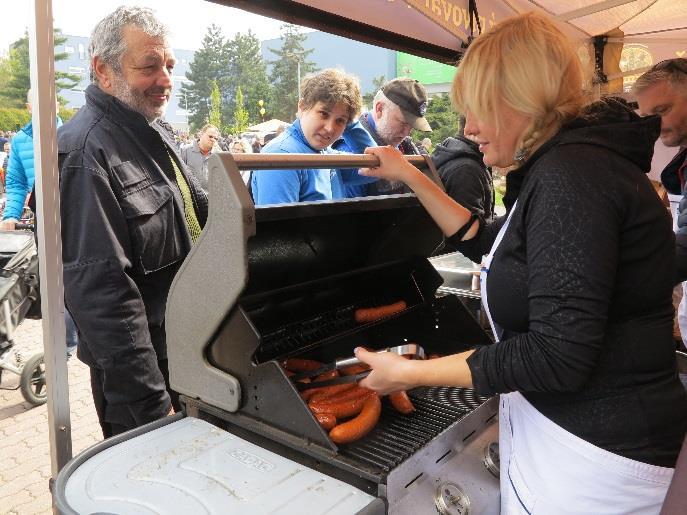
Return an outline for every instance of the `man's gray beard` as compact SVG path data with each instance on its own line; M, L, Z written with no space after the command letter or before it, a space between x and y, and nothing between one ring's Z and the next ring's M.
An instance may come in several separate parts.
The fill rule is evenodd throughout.
M391 143L393 139L398 139L397 134L391 130L388 129L388 119L390 116L388 112L384 112L384 113L378 122L376 122L376 131L379 137L388 145L399 145L402 140L395 143Z
M162 116L167 106L166 102L162 107L155 109L148 108L145 101L145 97L131 89L125 79L118 74L115 74L112 83L113 95L128 107L144 116L149 123L153 123L158 118Z

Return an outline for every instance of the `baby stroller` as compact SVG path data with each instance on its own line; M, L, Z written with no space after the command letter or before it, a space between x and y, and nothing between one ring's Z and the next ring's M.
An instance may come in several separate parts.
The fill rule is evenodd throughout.
M45 374L44 356L42 352L37 353L27 359L24 358L16 347L13 337L14 330L26 317L40 318L39 278L38 273L38 260L33 231L16 230L14 231L0 231L0 296L0 384L2 379L2 373L8 371L20 376L19 386L26 401L34 405L44 404L47 400L47 392ZM19 223L17 228L22 228Z

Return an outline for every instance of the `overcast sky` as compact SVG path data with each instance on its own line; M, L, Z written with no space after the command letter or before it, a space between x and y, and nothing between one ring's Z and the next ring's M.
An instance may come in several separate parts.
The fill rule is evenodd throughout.
M261 40L279 37L279 28L282 22L201 0L140 0L136 1L116 0L52 0L54 26L61 29L64 34L80 36L89 36L95 24L107 14L120 5L138 5L151 7L159 18L170 27L172 34L172 47L181 49L196 50L199 46L208 26L213 22L221 27L223 34L227 37L231 37L237 32L246 32L250 28ZM12 5L4 7L0 35L0 53L6 52L9 44L21 37L30 23L33 0L3 0Z

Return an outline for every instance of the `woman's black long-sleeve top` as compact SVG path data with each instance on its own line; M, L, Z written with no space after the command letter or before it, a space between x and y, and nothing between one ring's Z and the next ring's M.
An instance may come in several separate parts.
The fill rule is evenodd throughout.
M674 241L669 216L644 173L649 167L660 124L659 119L641 119L618 103L598 103L585 117L568 124L507 179L511 197L518 197L512 218L488 272L488 297L491 316L505 331L500 343L478 348L468 361L475 387L481 395L520 391L540 412L568 431L601 448L626 457L651 464L673 467L687 428L687 394L678 380L672 331L673 310L671 296L674 265ZM505 218L483 227L476 238L458 244L458 249L476 262L488 252Z

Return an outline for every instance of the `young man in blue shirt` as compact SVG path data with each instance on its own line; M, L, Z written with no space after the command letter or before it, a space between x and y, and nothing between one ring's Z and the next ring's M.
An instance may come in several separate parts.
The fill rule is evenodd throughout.
M343 136L349 149L356 153L363 153L365 148L376 145L368 133L357 120L362 106L362 98L358 81L355 77L337 69L326 69L306 77L302 82L297 119L276 138L271 141L262 149L262 153L319 153L324 154L339 153L329 147ZM274 204L337 199L344 198L346 185L371 182L371 178L359 176L356 170L318 169L299 169L295 170L274 170L254 171L251 180L251 190L256 205Z

